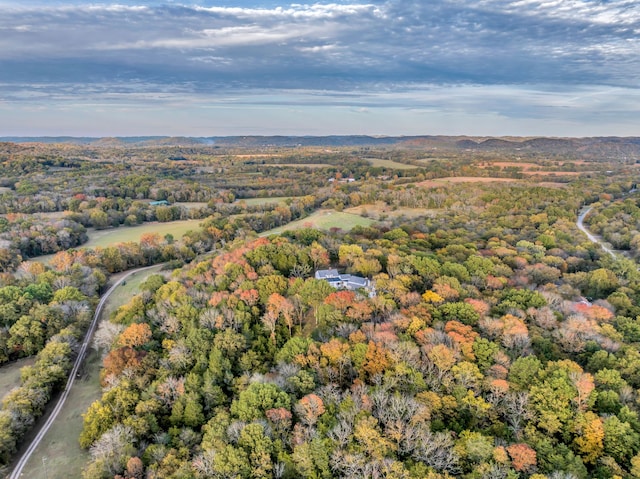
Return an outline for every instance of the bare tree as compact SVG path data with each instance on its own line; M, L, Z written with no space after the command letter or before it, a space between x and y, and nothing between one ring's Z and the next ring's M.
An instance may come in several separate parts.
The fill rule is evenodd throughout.
M339 448L344 448L349 442L350 437L353 431L353 424L346 420L342 419L329 431L328 436L329 438L335 440Z
M126 459L135 454L135 448L133 445L135 438L133 431L130 427L117 424L106 432L91 446L90 451L92 459L96 462L101 461L109 474L114 475L123 471Z
M206 478L213 477L215 470L214 465L214 461L216 454L215 450L210 449L206 449L200 454L195 457L192 462L192 466L200 478L201 477Z
M415 444L411 445L407 445L406 449L410 450L412 457L439 471L448 472L452 474L458 474L460 470L459 467L459 457L453 448L455 443L450 435L442 432L434 433L425 428L421 428L420 434L412 435L415 439Z
M117 337L124 329L123 325L115 324L109 321L102 321L94 335L93 342L93 348L98 351L102 350L102 355L105 356L111 348Z
M515 393L508 393L505 397L503 402L504 406L505 418L514 435L518 441L521 437L523 424L532 417L532 413L528 405L529 396L527 392L517 392Z

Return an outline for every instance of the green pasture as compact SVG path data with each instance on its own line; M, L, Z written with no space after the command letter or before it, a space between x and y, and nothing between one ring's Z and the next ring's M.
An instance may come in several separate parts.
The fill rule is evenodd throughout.
M28 478L64 479L72 477L77 478L81 477L81 472L89 457L88 452L80 448L78 441L82 428L83 420L82 415L88 408L91 403L100 398L101 394L101 387L99 381L99 373L101 365L100 354L91 349L84 363L84 373L81 379L76 380L63 409L52 426L27 463L21 476Z
M385 168L403 170L419 168L414 165L400 163L395 161L391 160L372 158L366 158L365 160L370 163L374 167L380 167Z
M88 230L89 241L81 246L86 248L105 247L111 246L118 243L129 242L139 242L142 235L149 233L156 233L163 237L167 234L172 234L176 240L183 236L187 231L197 229L201 220L184 220L162 223L154 222L136 226L129 227L123 226L113 229L97 230L92 229Z
M427 216L431 216L437 212L431 209L421 208L397 207L392 207L383 203L377 203L375 204L368 204L350 208L343 210L347 213L358 215L375 220L388 219L393 219L401 217L412 219Z
M32 365L35 361L35 356L33 357L23 358L13 362L4 365L0 367L0 399L12 389L20 385L20 369L25 366Z
M259 198L245 198L236 200L235 203L244 202L248 206L258 206L268 204L278 203L279 204L283 203L287 200L294 197L261 197Z
M162 223L155 222L131 227L121 226L117 228L100 230L90 229L87 230L89 241L76 248L85 248L106 247L125 242L139 242L143 234L150 233L157 233L163 237L167 234L172 234L176 240L180 238L188 231L198 229L201 220L184 220ZM31 261L36 261L44 263L48 263L54 255L44 255L28 259Z
M164 265L160 264L146 270L133 274L127 277L126 281L118 287L105 303L102 314L101 320L106 320L110 317L111 313L115 311L121 306L129 302L134 296L140 292L139 286L151 275L159 273ZM117 280L117 278L126 274L126 271L117 275L112 276L112 280Z
M336 166L325 163L273 163L271 164L261 164L255 166L268 167L287 167L308 168L331 168Z
M304 219L291 222L286 225L262 233L262 237L272 234L278 234L284 231L309 227L324 230L328 230L332 228L339 228L346 231L350 230L356 226L368 226L375 222L374 220L354 214L343 212L337 212L333 210L318 210Z
M177 202L173 204L176 206L180 206L189 209L189 210L203 208L208 206L208 202Z

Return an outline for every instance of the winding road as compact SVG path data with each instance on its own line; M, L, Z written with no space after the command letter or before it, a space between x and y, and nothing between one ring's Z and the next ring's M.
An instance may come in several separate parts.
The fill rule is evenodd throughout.
M610 248L606 245L597 237L592 234L591 233L584 224L584 220L591 210L591 205L582 210L578 216L578 221L575 223L579 230L586 234L590 241L599 245L606 252L610 254L613 259L617 258L615 251Z
M99 322L104 305L109 297L123 281L133 274L155 267L155 265L134 269L128 272L107 290L100 300L96 308L93 319L85 336L84 341L71 371L64 390L61 394L55 407L25 452L17 463L13 471L8 477L8 479L19 479L22 475L22 471L33 453L41 442L62 409L74 383L77 374L85 358L87 350L94 332Z
M577 220L576 224L579 229L584 232L590 241L597 244L601 246L605 252L612 256L612 258L617 259L616 253L612 249L608 247L598 238L591 233L584 225L584 219L588 214L591 210L593 208L589 206L583 209L580 213Z

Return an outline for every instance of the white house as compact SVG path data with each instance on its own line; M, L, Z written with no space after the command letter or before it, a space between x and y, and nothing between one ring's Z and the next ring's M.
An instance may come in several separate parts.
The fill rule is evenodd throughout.
M345 289L354 291L362 288L369 292L369 296L375 296L375 289L372 283L369 279L349 274L339 274L337 269L330 269L326 270L319 270L315 272L315 279L324 280L337 289Z

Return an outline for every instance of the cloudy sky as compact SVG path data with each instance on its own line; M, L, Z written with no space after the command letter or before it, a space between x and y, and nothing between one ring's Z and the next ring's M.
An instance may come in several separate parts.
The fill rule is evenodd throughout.
M640 1L632 0L411 0L334 1L330 3L287 3L269 0L241 1L175 1L153 2L122 0L117 3L64 1L0 1L0 136L52 135L99 136L170 135L198 136L272 134L310 135L343 134L419 135L423 134L595 136L607 135L640 136Z

